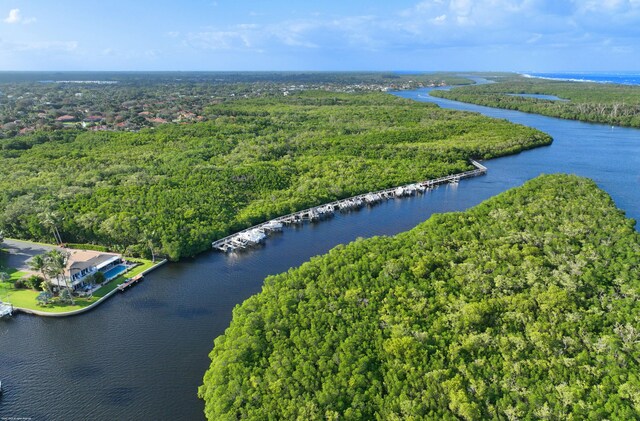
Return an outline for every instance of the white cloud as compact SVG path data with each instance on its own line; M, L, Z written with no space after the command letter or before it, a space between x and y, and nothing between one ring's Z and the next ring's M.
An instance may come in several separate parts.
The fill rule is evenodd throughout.
M15 8L17 9L12 9L10 10L8 15L4 20L5 23L11 24L15 24L19 23L26 24L32 23L36 21L36 19L31 17L29 18L23 18L20 9Z
M323 46L339 50L348 47L356 47L367 50L375 50L384 44L379 37L374 36L373 32L385 30L378 28L377 18L373 16L353 16L344 18L310 19L291 20L269 24L239 24L221 28L211 28L204 31L188 33L184 38L186 44L196 48L211 50L241 50L264 51L275 46L281 46L308 49L317 49Z
M11 9L7 18L4 19L5 22L11 24L20 22L21 18L20 11L19 9Z
M77 50L79 45L77 41L56 41L34 42L17 43L0 40L0 52L22 52L29 51L33 52L40 51L52 52L50 51L61 52L73 52Z
M209 50L252 49L252 39L256 36L254 28L247 28L242 25L238 25L226 30L210 30L186 34L186 40L188 44L194 47Z
M431 20L432 23L437 24L441 24L445 22L447 18L447 16L446 14L442 14L442 15L436 17L432 19Z
M413 7L385 15L361 15L345 16L308 14L306 18L277 21L266 24L245 23L211 28L175 36L193 48L211 50L250 51L258 52L308 49L367 52L394 51L418 51L434 48L459 48L483 46L489 48L563 48L598 47L598 43L608 37L612 38L611 48L629 44L629 40L640 35L640 0L568 0L564 3L553 0L424 0L415 3ZM615 25L616 21L625 25Z

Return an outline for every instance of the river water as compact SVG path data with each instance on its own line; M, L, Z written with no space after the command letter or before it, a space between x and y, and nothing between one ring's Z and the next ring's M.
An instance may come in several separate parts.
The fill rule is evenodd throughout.
M0 322L0 376L5 392L0 399L0 417L25 417L38 420L203 420L203 403L197 399L196 392L209 362L208 355L214 340L229 324L233 307L260 290L264 278L299 265L313 256L327 251L335 245L363 237L394 234L409 229L428 218L432 213L466 209L492 196L543 173L566 172L590 177L606 190L630 217L640 220L640 130L576 122L458 103L428 96L428 89L395 93L406 98L437 103L443 107L477 112L538 128L554 136L553 145L485 162L489 175L461 181L458 186L443 186L423 196L386 202L376 207L338 216L328 221L285 231L269 239L265 247L233 256L211 252L194 259L164 266L146 277L144 282L111 299L86 315L62 319L47 319L22 315Z

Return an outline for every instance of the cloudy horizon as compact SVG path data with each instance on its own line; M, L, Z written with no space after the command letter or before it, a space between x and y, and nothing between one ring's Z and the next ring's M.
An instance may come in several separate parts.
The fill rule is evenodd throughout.
M167 0L130 2L120 0L91 4L74 0L58 3L41 0L0 0L0 70L347 70L480 70L537 72L562 71L630 71L640 69L640 57L637 40L640 35L640 0L443 0L380 2L357 0L346 2L327 1L320 4L300 4L278 0L269 2L191 0L178 4Z

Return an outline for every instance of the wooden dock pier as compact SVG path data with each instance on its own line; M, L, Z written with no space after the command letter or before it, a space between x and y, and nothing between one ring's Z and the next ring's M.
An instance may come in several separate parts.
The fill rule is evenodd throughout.
M468 171L425 181L363 194L339 200L279 217L261 224L251 227L213 242L211 247L224 252L228 252L253 246L262 243L270 233L282 230L284 225L302 224L307 221L316 221L333 216L336 211L348 211L360 208L365 205L372 206L382 201L423 193L440 185L449 183L455 185L462 179L474 177L486 174L487 168L475 160L469 160L476 169Z
M124 291L127 288L131 286L139 281L143 280L143 274L139 274L129 279L124 282L124 283L117 285L117 289L120 291Z

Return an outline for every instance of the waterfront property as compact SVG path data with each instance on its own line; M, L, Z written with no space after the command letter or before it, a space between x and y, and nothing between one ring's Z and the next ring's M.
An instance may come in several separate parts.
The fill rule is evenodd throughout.
M79 290L84 288L90 286L90 281L97 272L101 272L104 276L104 280L108 281L115 278L122 273L127 270L127 265L120 254L93 251L89 250L82 250L64 249L70 253L65 270L64 278L60 279L52 279L52 284L62 287L66 286L67 281L74 290Z

